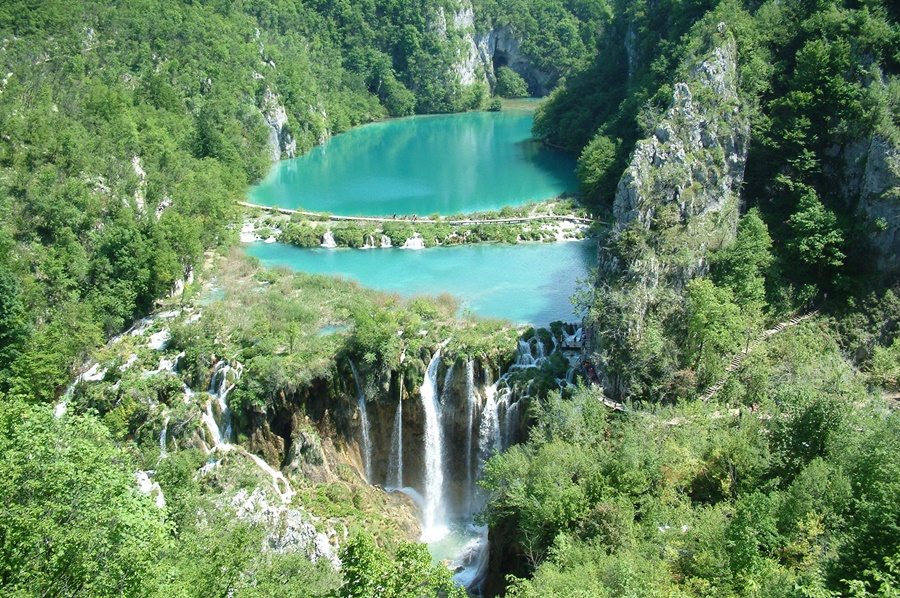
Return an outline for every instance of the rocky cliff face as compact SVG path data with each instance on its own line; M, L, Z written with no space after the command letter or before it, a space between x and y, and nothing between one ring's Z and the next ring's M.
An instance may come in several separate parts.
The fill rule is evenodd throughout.
M530 60L521 50L522 40L508 27L501 27L484 31L476 31L474 11L470 3L463 3L458 11L453 14L454 27L464 35L463 48L460 52L455 67L461 83L466 86L479 82L486 82L493 88L496 82L495 70L502 66L507 66L525 79L533 96L545 96L552 88L558 77L557 73L544 72L534 66Z
M630 365L645 363L655 368L654 379L667 379L672 375L677 347L664 346L666 336L655 333L677 322L684 286L693 278L707 273L707 252L734 238L738 216L738 195L746 161L749 126L738 96L735 41L722 23L712 45L704 55L692 57L681 69L686 77L674 85L672 102L649 138L639 141L619 184L614 203L615 223L611 233L600 243L599 268L600 309L594 312L596 358L604 369L610 391L619 396L640 392L642 381L626 377Z
M341 365L329 379L316 379L307 387L281 393L271 406L258 412L248 421L238 422L238 428L249 436L248 448L291 475L321 483L339 480L341 467L351 467L364 479L375 485L423 488L425 476L425 413L421 396L428 355L408 357L403 370L386 372L360 367L358 380L354 380L349 363ZM440 362L434 381L439 403L439 419L443 443L454 455L446 454L444 499L449 517L463 519L471 514L471 501L480 458L521 439L526 421L518 416L527 412L518 395L493 385L501 373L486 362L449 356ZM361 413L357 397L360 390L365 397L366 416ZM364 437L370 442L367 472ZM398 459L403 476L397 481ZM488 442L487 438L492 432L499 435Z
M834 151L841 153L844 170L843 196L850 206L856 206L856 210L864 223L875 252L876 267L881 274L889 278L900 276L900 147L877 135L873 135L870 139L853 141Z
M270 130L268 143L273 161L277 161L283 157L290 158L296 156L296 143L289 131L287 130L288 116L285 108L281 103L279 98L270 88L266 88L261 105L260 110Z

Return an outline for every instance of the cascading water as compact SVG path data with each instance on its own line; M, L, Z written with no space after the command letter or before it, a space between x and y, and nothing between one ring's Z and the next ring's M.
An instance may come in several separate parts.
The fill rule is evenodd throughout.
M473 472L473 463L474 459L473 450L473 436L476 407L476 401L474 375L474 359L468 358L466 364L466 407L468 422L466 437L466 487L468 495L468 500L467 511L472 512L473 508L472 498L475 490Z
M164 420L162 430L161 430L159 443L160 449L160 457L167 457L167 448L166 444L167 438L167 430L168 424L170 420L170 416L167 415Z
M403 443L402 414L403 400L398 400L391 438L391 451L389 459L389 476L388 483L395 488L403 488Z
M333 235L332 231L326 231L323 236L323 241L320 247L331 248L336 248L337 246L336 242Z
M481 422L479 430L479 455L481 464L488 459L494 454L500 452L501 448L499 409L499 405L496 399L496 395L497 389L495 385L487 388L485 393L486 397L485 404L481 418Z
M438 385L443 344L433 354L427 365L423 382L420 387L421 411L402 401L403 378L399 380L400 396L393 412L372 411L372 417L386 417L381 426L391 425L387 470L377 474L386 488L400 490L409 496L419 507L422 531L421 540L428 543L434 558L452 562L456 581L467 587L471 595L478 595L487 571L488 550L487 529L474 525L473 516L485 503L477 485L487 459L504 450L519 439L520 419L524 414L531 383L527 372L541 368L548 356L543 343L538 336L526 341L520 339L515 363L494 383L489 370L480 371L475 360L469 357L462 363L455 360L440 377L443 387ZM424 442L413 449L403 444L422 437L404 430L404 410L409 417L415 414L423 419ZM411 464L421 457L423 467L404 476L404 450L416 452L406 456ZM352 367L358 390L361 386L358 373ZM465 365L464 390L461 369ZM361 444L369 444L364 437Z
M513 433L518 422L519 410L522 404L522 401L516 401L510 404L508 402L511 394L509 389L505 389L506 395L504 398L507 404L503 429L504 431L502 439L502 450L506 450L512 443L514 439Z
M348 359L354 379L357 391L357 401L360 417L361 438L363 463L364 469L364 476L367 482L370 482L372 454L372 446L370 438L370 428L364 391L358 371L352 361Z
M443 435L441 426L437 387L437 371L440 360L440 349L437 349L426 370L426 374L420 391L425 418L425 446L424 455L425 465L424 488L424 503L421 541L426 542L433 542L445 537L448 531L444 518L443 497L444 484L443 459Z
M219 431L217 444L228 444L232 436L231 412L227 400L227 396L236 384L236 380L240 378L241 368L239 363L233 367L223 360L217 363L211 378L209 392L217 400L220 410L220 422L215 422L212 411L212 406L208 403L208 412ZM235 381L229 385L229 372L234 372Z
M540 339L535 339L537 356L532 352L532 343L519 339L516 361L503 376L494 383L484 388L484 404L478 425L478 455L472 454L474 447L469 446L470 458L476 459L476 477L480 479L486 459L508 448L514 439L522 404L520 400L515 400L512 377L516 371L540 367L546 358ZM467 588L472 595L480 595L480 589L486 577L489 557L487 528L468 526L470 540L463 547L452 566L459 570L453 579ZM470 510L475 511L483 506L483 499L472 484L470 499ZM469 365L467 362L467 401L471 409L475 408L474 392L469 392ZM475 422L471 420L470 429L475 430ZM474 388L474 370L471 377ZM529 392L526 386L524 397Z

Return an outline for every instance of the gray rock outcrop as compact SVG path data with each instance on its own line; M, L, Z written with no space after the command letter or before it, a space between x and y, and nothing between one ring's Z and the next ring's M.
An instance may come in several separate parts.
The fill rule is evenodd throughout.
M595 357L605 374L608 390L617 398L646 390L632 372L641 371L643 364L652 371L652 380L668 380L674 372L678 348L670 345L672 336L660 332L676 320L683 303L683 289L691 279L708 272L707 252L733 240L738 219L739 191L746 162L749 126L738 95L736 46L732 35L720 23L716 40L704 55L691 58L681 69L689 75L674 85L672 102L650 137L638 142L618 186L613 206L615 222L611 232L601 241L598 264L598 301L601 307L593 314Z
M296 143L287 128L288 118L285 107L281 104L280 99L270 88L267 87L261 103L260 110L270 130L268 143L273 161L277 161L284 157L291 158L296 155Z
M866 223L870 239L877 251L877 267L882 274L893 277L900 273L900 148L875 135L869 145L860 187L858 211Z
M496 82L495 70L502 66L507 66L521 76L528 84L529 90L533 95L540 96L546 95L552 88L558 76L556 73L545 72L535 67L532 62L521 49L522 40L508 25L480 32L476 31L475 16L471 4L465 2L453 16L454 27L463 33L463 48L459 53L455 66L460 82L464 85L471 85L478 82L486 82L493 88Z

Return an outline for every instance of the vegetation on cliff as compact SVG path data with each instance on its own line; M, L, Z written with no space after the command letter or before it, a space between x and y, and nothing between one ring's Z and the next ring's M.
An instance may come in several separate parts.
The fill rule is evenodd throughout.
M890 259L891 244L873 241L895 225L895 174L900 32L893 3L724 2L616 3L606 43L591 66L570 76L539 111L534 130L551 142L582 152L578 172L588 196L614 211L614 226L601 242L598 284L582 297L594 328L592 349L607 390L631 402L625 414L606 412L599 387L543 403L529 441L488 463L484 484L492 495L484 515L498 538L491 565L513 575L507 596L891 596L900 587L894 473L898 424L896 416L897 326L896 271L877 268ZM819 312L795 326L795 315ZM727 77L727 64L737 66L737 77Z

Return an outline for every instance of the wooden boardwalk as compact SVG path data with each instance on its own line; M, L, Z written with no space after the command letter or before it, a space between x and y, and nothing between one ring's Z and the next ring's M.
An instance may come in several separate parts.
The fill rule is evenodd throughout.
M455 226L481 224L511 224L545 220L568 221L586 224L592 224L594 220L573 215L547 215L494 219L478 219L438 220L427 218L417 218L413 220L408 217L377 217L355 216L342 216L324 213L289 209L278 207L277 212L284 214L298 214L307 217L337 221L349 221L379 223L399 222L437 224L449 224ZM273 207L254 204L247 202L236 202L240 205L245 207L273 211Z

